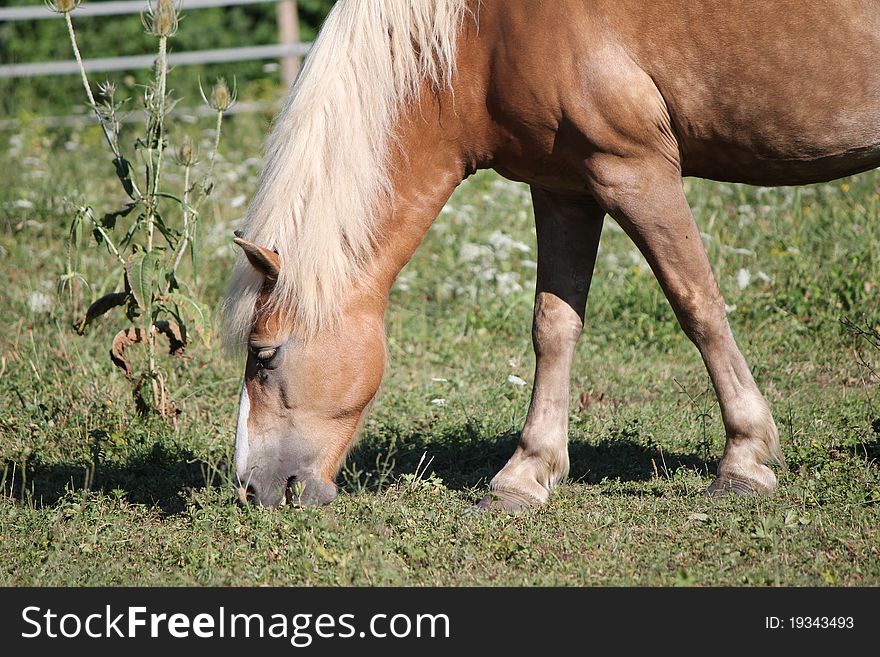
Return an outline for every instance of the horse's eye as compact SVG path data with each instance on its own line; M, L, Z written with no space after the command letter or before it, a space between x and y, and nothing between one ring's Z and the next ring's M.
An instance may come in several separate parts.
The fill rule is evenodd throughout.
M269 349L263 349L257 352L256 356L258 360L264 361L269 360L274 357L277 352L277 348L273 348Z
M259 363L265 364L272 360L278 351L278 348L252 348L251 352Z

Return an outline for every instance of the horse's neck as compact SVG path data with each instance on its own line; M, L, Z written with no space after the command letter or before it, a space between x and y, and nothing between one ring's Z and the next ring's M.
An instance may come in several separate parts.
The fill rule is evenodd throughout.
M452 83L438 92L426 81L416 103L400 113L393 131L395 136L387 162L390 193L381 203L377 213L377 230L378 242L373 265L368 269L366 285L387 294L399 272L409 260L456 187L470 174L489 165L500 136L486 109L486 92L485 67L476 64L486 60L486 44L477 39L476 25L465 20L464 33L458 38L457 73Z
M456 116L452 107L451 93L438 98L432 94L426 96L418 105L405 113L398 121L396 144L392 147L388 163L391 183L388 197L383 200L377 213L378 241L375 260L370 270L372 288L387 292L399 272L409 260L456 187L472 170L467 140L462 138L464 126L460 116Z

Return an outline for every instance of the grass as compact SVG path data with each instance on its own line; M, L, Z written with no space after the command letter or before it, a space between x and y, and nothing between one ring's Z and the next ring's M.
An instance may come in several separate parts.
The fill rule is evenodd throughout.
M529 332L535 256L534 229L526 189L485 172L462 185L395 286L387 319L390 366L381 396L343 473L340 497L329 508L268 511L236 506L228 476L242 363L222 352L216 335L190 347L188 362L163 361L170 388L182 411L177 427L136 417L126 382L110 362L105 346L115 318L102 318L81 338L70 326L83 306L119 282L102 278L100 253L85 257L91 288L72 300L53 293L66 257L67 198L103 198L113 208L119 199L97 129L53 134L27 123L16 133L0 135L6 165L0 196L0 304L0 585L499 585L879 585L880 577L880 395L876 351L840 323L844 317L871 328L880 325L880 177L876 174L800 189L761 189L688 180L686 188L729 305L731 325L776 416L790 468L770 498L710 500L701 497L724 446L719 411L698 353L683 335L646 264L612 221L607 223L573 377L570 480L545 507L517 516L472 514L470 507L512 452L529 400L529 385L517 385L510 375L531 383L533 361ZM211 207L203 220L194 293L216 308L232 263L231 233L255 184L267 116L232 118ZM197 139L210 139L210 125L187 128Z

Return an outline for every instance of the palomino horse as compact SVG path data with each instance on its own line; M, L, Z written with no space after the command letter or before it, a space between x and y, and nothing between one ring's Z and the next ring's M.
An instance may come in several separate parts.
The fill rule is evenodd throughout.
M762 0L554 0L341 0L332 11L270 137L264 173L248 211L226 309L227 331L233 343L249 344L234 453L240 490L268 507L281 504L292 481L303 504L327 503L336 496L335 478L380 383L386 358L383 319L392 283L457 185L480 167L531 185L538 236L538 264L533 339L537 359L532 399L518 448L492 482L480 506L514 511L545 502L568 471L569 379L605 214L613 216L646 257L684 329L701 354L719 399L727 442L710 495L767 493L778 483L767 462L783 463L775 423L729 328L724 304L683 191L683 175L764 185L807 184L866 170L880 163L880 3L867 0Z

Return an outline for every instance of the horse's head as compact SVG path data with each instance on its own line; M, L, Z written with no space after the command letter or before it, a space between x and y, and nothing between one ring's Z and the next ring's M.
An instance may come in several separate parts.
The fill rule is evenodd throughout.
M295 504L316 505L332 502L337 492L335 478L369 405L379 388L385 361L383 306L371 295L354 296L343 308L340 321L307 337L296 330L296 317L267 303L283 265L277 253L237 237L250 264L263 278L264 282L249 338L247 360L240 401L235 449L235 466L240 498L253 500L267 507L279 506L288 496Z

